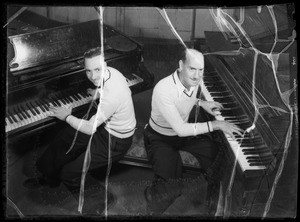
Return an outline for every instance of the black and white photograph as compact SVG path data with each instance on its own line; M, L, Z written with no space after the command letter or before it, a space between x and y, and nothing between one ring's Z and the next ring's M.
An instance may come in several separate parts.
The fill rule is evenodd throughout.
M119 4L86 3L52 4L19 4L7 3L2 5L3 58L2 63L2 163L2 200L3 216L5 220L21 219L25 220L46 219L137 220L174 219L178 220L279 219L293 219L297 218L298 174L298 102L296 10L295 4L291 1L286 3L237 5L193 4L189 5Z

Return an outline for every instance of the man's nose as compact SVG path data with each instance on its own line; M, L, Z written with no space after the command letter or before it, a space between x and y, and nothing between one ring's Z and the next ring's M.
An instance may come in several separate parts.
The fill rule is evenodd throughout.
M96 79L97 77L97 76L96 72L92 71L91 74L92 79Z
M200 71L196 70L193 77L195 79L199 79L200 77Z

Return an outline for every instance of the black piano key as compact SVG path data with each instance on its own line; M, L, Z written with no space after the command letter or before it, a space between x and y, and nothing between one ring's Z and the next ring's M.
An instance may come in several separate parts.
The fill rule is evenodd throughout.
M75 91L71 91L71 95L70 95L72 99L73 97L73 100L77 101L80 99L76 96L76 92Z
M235 100L236 99L232 96L229 96L225 97L213 97L213 100L217 102L223 103L228 102L234 102Z
M69 103L74 103L75 100L69 95L68 94L66 98L71 102Z
M11 118L12 118L14 122L18 122L19 121L15 118L14 113L11 109L10 112L8 109L7 113L8 111L9 116L11 116Z
M7 118L12 125L14 123L11 117L12 116L7 115Z
M248 164L252 164L263 163L261 164L267 165L273 161L273 159L264 160L260 160L259 159L255 160L248 161L247 160Z
M271 154L264 156L260 156L256 157L250 156L246 157L247 161L253 161L251 162L259 160L260 161L269 160L274 158L272 154Z
M262 163L251 163L248 165L253 166L266 166L266 164Z
M23 120L23 117L20 113L20 111L16 105L13 109L14 113L18 116L19 120Z
M48 99L44 98L41 99L41 100L43 103L46 110L49 111L50 101Z
M13 109L18 117L19 117L19 118L22 122L23 118L22 116L16 107L13 108L15 109Z
M67 105L66 101L65 101L61 95L56 97L58 98L57 99L61 101L63 104L63 105Z
M55 106L60 106L60 103L57 102L55 97L51 96L50 98L50 102Z
M241 151L246 155L257 155L266 154L270 154L270 151L267 149L263 150L261 150L249 151L245 152L247 151Z
M259 142L252 142L248 141L250 142L241 142L240 146L243 148L244 147L253 147L260 148L265 147L263 143Z
M80 95L84 98L85 98L89 97L87 93L85 92L87 91L83 91L79 93L81 94Z
M223 115L226 116L234 116L243 115L244 113L244 111L240 108L233 108L235 109L227 110L220 110L222 117Z
M43 108L44 108L45 112L49 111L49 107L48 103L44 102L44 100L40 100L40 103Z
M36 107L36 103L35 105L34 101L30 102L29 103L34 110L39 116L40 113L39 111Z
M250 167L252 163L253 164L257 164L255 165L260 164L261 164L265 166L271 163L273 161L271 160L265 160L261 161L255 161L249 162Z
M78 101L81 99L77 94L78 93L75 93L71 96L74 98Z
M46 111L43 106L38 99L36 102L37 104L43 112L47 112Z
M83 91L83 93L85 96L86 97L90 97L90 95L85 91Z
M84 98L81 93L82 92L78 92L77 95L79 98L80 96ZM80 99L82 99L81 97Z
M23 107L25 106L20 106L20 107L25 115L26 115L27 118L31 118L31 115L27 112L26 108Z
M223 91L219 92L210 91L210 95L214 98L215 97L229 97L230 96L231 98L232 94L232 93L227 91Z
M26 102L25 104L27 107L31 112L35 117L36 115L36 113L32 107Z
M244 149L248 147L254 147L261 148L266 147L264 143L258 140L254 141L250 141L250 140L245 141L237 140L237 141L240 145L240 147Z
M62 100L68 105L71 104L70 100L68 99L66 95L63 94L62 96Z
M72 104L72 102L70 98L70 97L65 94L64 93L64 97L65 101L69 104Z
M81 91L79 94L82 98L86 98L86 97Z
M264 141L263 143L261 140L241 140L243 141L239 140L240 141L236 140L241 144L239 145L243 148L244 147L265 147Z
M54 95L55 101L58 105L59 106L61 106L65 104L63 103L58 95ZM60 101L59 102L59 100L60 100ZM61 105L61 103L62 103L62 104Z
M240 105L236 102L232 102L228 103L224 103L222 104L225 109L227 108L231 109L230 108L238 107Z
M254 147L257 149L260 149L267 148L267 146L265 146L265 144L261 142L256 142L246 141L248 142L243 142L239 145L244 149L246 149L248 146L250 150L253 146Z
M260 162L265 161L269 161L273 159L273 157L263 158L261 158L257 157L259 158L255 158L247 159L248 164L249 163L253 162L257 162L262 161ZM247 154L250 155L258 155L256 154Z
M207 85L206 88L207 88L209 92L216 92L229 91L227 87L225 86L219 86Z

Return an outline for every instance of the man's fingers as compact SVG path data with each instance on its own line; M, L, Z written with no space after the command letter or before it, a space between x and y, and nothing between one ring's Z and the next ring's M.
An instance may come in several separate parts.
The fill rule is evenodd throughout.
M48 113L47 112L47 116L54 117L55 116L53 111L49 110L51 111Z

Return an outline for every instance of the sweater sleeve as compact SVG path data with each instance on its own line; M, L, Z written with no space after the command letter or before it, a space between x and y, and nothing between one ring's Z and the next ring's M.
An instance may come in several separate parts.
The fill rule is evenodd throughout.
M105 93L109 93L108 92L104 92L100 98L96 114L92 116L89 120L84 120L73 116L69 116L65 121L75 129L78 130L83 133L90 135L94 134L96 131L98 126L99 126L113 115L116 110L117 110L118 106L118 102L117 98L113 95L112 94L109 98Z

